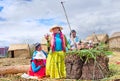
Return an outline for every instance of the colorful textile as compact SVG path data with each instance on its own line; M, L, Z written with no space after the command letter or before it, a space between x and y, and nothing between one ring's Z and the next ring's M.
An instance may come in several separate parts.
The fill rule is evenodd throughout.
M55 51L56 43L55 44L56 40L55 36L56 38L56 33L54 34L52 34L51 45L50 44L52 51ZM64 35L63 36L62 32L60 32L60 38L62 41L62 50L65 51L67 50L65 50L66 48L66 43Z
M55 35L55 40L56 40L55 44L56 48L55 46L55 51L62 51L62 41L60 37L60 34L59 33Z
M32 71L35 72L36 72L40 70L41 68L40 64L38 67L34 62L31 63Z
M46 60L42 60L38 61L34 59L32 62L29 70L28 73L30 76L36 76L40 78L44 77L46 73L45 72L45 66L43 67L39 66L43 64L44 65L46 65Z
M39 54L45 55L43 56L47 58L47 53L42 50L40 51L36 51L36 50L33 52L32 61L34 56L35 58L36 54L41 53Z
M57 51L59 52L54 51L52 54L48 54L48 56L46 66L46 75L49 76L51 77L49 78L65 78L66 76L65 63L64 61L65 57L65 53L62 51Z

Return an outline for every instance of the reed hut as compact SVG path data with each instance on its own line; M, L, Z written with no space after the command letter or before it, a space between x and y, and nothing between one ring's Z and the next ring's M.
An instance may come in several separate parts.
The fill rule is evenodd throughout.
M117 32L113 33L109 39L109 48L112 49L119 50L120 52L120 32Z
M30 57L30 49L28 44L11 44L9 47L8 52L9 55L8 56L12 55L11 56L12 58L17 57Z
M108 43L109 36L107 35L109 34L93 34L89 36L85 39L88 41L90 40L94 42L99 42Z

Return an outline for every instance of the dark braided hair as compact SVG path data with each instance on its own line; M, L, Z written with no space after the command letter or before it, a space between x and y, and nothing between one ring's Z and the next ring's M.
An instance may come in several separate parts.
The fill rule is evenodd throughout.
M70 35L70 37L72 33L75 32L76 34L76 31L75 30L71 30Z
M35 46L35 50L39 49L37 48L41 46L41 44L40 43L36 43Z

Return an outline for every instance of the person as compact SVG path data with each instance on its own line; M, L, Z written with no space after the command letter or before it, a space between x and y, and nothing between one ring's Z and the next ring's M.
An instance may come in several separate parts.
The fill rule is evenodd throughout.
M47 53L43 50L42 49L41 44L37 42L37 43L34 44L35 48L35 52L34 50L33 55L32 57L34 57L37 53L41 53L40 52L44 54L44 56L48 57L47 56ZM34 58L32 58L32 59L33 59Z
M70 50L74 50L77 49L77 46L80 40L79 39L77 35L76 37L76 31L75 30L71 30L70 35L70 39L68 41L70 45Z
M88 42L88 47L89 49L93 48L93 42L94 41L90 40Z
M30 68L28 72L29 77L30 76L34 76L38 78L41 78L45 76L46 74L46 70L45 72L46 68L45 70L46 62L47 54L42 50L41 45L40 43L36 43L35 46L35 52L34 50L32 58Z
M50 35L48 34L44 35L44 36L47 41L47 49L49 53L50 50L50 43L49 39Z
M64 63L66 49L67 45L67 41L65 36L61 31L63 28L59 26L53 26L50 30L51 33L52 31L52 36L50 38L51 42L50 40L50 51L48 55L48 57L46 63L46 75L49 76L51 77L49 78L66 78L65 61Z

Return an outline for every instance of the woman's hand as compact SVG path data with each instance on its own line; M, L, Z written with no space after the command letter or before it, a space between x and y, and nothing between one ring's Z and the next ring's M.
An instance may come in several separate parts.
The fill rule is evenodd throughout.
M44 64L40 64L41 67L45 67L45 65Z
M49 40L49 34L47 34L43 36L46 38L44 39Z

